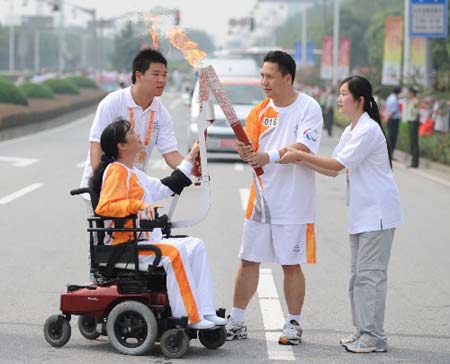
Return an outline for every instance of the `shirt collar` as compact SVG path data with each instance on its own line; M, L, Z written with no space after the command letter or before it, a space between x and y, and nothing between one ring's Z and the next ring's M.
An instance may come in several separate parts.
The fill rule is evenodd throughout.
M371 119L367 112L364 112L360 117L358 120L358 121L353 129L349 129L350 132L354 132L359 129L362 125L366 124L368 120L372 120Z
M138 106L134 100L131 92L132 86L130 86L125 90L126 98L126 102L127 108L137 108L142 109L139 105ZM144 112L148 110L157 111L158 107L159 99L158 97L154 97L152 102L150 105Z

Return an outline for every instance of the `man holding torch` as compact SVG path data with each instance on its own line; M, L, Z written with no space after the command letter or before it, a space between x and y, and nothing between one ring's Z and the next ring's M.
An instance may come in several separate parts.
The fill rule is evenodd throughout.
M241 158L254 168L263 168L264 173L260 175L254 173L244 225L240 256L241 262L236 276L232 311L227 323L228 340L247 338L247 330L244 320L245 311L250 300L256 291L259 278L259 268L261 263L275 262L281 265L284 273L284 292L289 314L278 342L284 345L295 345L301 342L302 331L300 319L305 293L305 280L300 264L316 263L314 226L315 216L315 172L306 166L299 164L290 164L284 165L276 163L286 151L286 147L290 146L306 152L317 153L319 146L323 120L320 106L314 99L303 93L297 92L293 87L296 70L295 62L290 55L281 51L271 51L265 56L261 74L261 86L268 97L253 109L246 120L245 131L252 145L237 141L237 150Z
M118 118L129 120L145 147L139 154L135 163L138 169L145 171L148 162L155 145L162 155L166 162L171 168L175 168L184 159L177 149L177 141L174 134L172 117L159 98L164 91L168 76L166 59L159 51L152 49L143 49L135 56L132 66L132 86L112 92L105 97L99 104L89 136L90 147L81 184L81 187L86 187L93 170L100 161L102 152L99 141L104 128ZM90 210L90 201L88 205Z

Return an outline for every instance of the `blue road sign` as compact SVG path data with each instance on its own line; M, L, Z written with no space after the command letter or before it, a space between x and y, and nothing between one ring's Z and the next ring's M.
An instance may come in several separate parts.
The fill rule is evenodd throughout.
M409 7L409 33L410 37L427 38L448 38L448 0L410 0Z

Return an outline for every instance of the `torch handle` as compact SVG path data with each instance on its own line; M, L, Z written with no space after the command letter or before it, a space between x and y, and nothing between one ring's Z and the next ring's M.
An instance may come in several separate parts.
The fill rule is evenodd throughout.
M201 177L202 173L201 172L201 163L200 152L195 159L194 161L194 165L192 171L192 175L195 177ZM207 138L207 131L206 129L204 133L205 137L205 142ZM197 183L194 185L198 185L201 183Z
M232 128L235 134L237 139L242 142L246 145L250 145L250 142L240 122L236 122L231 125ZM262 168L258 167L254 169L257 176L261 176L264 172Z

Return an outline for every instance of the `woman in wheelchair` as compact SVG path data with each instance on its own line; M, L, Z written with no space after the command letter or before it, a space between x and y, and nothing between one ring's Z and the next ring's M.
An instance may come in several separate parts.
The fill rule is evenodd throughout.
M191 151L170 176L161 180L151 177L134 167L134 162L143 149L143 144L128 121L120 119L107 126L101 136L101 147L104 153L98 166L95 170L90 182L90 188L99 195L99 201L95 211L98 215L108 217L124 217L133 214L153 220L155 216L155 206L153 202L181 192L183 188L191 184L192 162L199 153L198 143L194 144ZM168 297L173 317L187 316L189 320L189 327L195 329L206 329L226 324L226 320L217 316L214 303L214 293L206 250L203 241L192 237L180 238L163 238L160 228L146 234L145 239L138 244L153 244L158 246L162 253L161 264L166 272ZM133 232L116 232L105 239L105 244L121 244L133 239ZM139 251L139 266L145 269L153 262L154 256L152 251Z

